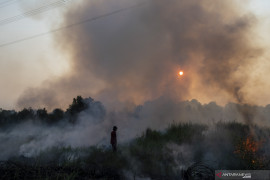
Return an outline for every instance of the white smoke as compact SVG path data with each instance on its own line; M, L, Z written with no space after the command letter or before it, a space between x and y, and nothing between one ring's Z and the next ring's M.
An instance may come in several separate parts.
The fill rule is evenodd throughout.
M87 109L78 114L78 121L74 124L68 123L68 120L63 119L58 124L50 125L46 125L30 120L2 130L0 133L0 147L2 151L0 159L7 159L13 156L22 155L28 157L37 156L40 152L53 147L85 147L95 145L102 145L109 146L110 133L114 125L118 126L118 130L117 134L119 143L125 143L141 135L148 128L164 131L172 124L185 123L194 123L203 124L212 127L220 122L244 122L243 117L238 111L237 104L229 103L225 107L219 106L213 102L202 105L197 100L179 102L162 97L155 100L147 102L142 105L129 110L125 110L114 112L107 112L98 105ZM270 125L268 118L270 113L269 105L265 107L253 106L257 111L255 118L255 124L266 127ZM210 137L215 136L210 127L209 130L204 133ZM211 153L206 156L211 156Z

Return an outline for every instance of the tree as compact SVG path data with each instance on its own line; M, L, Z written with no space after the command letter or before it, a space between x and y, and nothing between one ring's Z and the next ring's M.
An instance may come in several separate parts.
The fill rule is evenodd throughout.
M72 103L67 110L68 111L66 111L69 117L70 122L74 123L76 120L78 112L79 113L84 110L88 108L88 107L87 103L85 103L83 98L81 96L77 96L77 98L74 98Z
M48 118L48 114L46 109L44 108L42 109L38 109L36 113L37 118L39 118L41 120L47 120Z
M64 111L61 109L57 108L56 110L55 108L51 114L49 114L49 123L54 123L58 122L62 119L64 118Z
M18 119L21 120L34 119L34 112L32 108L30 106L28 109L24 108L23 110L18 113Z

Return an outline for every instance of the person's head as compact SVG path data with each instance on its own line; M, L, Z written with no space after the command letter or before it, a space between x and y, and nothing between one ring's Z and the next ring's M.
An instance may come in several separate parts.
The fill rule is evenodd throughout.
M113 128L114 131L117 131L117 127L115 125Z

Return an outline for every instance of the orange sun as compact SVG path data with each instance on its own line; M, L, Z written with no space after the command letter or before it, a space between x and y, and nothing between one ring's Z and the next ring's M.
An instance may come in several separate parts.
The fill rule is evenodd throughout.
M182 71L180 71L179 74L181 76L183 76L184 72Z

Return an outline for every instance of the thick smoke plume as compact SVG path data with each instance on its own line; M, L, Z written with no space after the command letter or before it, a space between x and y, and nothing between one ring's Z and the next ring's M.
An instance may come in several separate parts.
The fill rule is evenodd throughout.
M64 24L70 24L81 21L90 17L94 17L139 3L144 2L144 5L85 24L68 29L56 34L55 38L56 44L62 52L68 54L71 59L71 72L60 79L49 81L39 88L33 88L25 92L18 101L18 105L22 107L28 106L39 107L45 106L51 108L58 104L63 107L67 105L67 97L73 97L79 94L86 96L90 95L100 100L112 108L121 107L118 103L123 101L126 105L141 104L148 100L155 99L162 96L180 100L192 98L205 99L210 100L213 94L217 94L216 98L223 102L234 101L240 103L250 103L250 97L245 96L245 86L248 81L248 77L245 69L255 57L259 57L264 51L251 43L252 30L256 23L255 17L243 10L235 1L209 0L198 1L194 0L173 0L165 1L161 0L135 1L127 0L95 1L89 0L73 6L64 16ZM176 75L179 69L184 69L186 76L180 80Z

